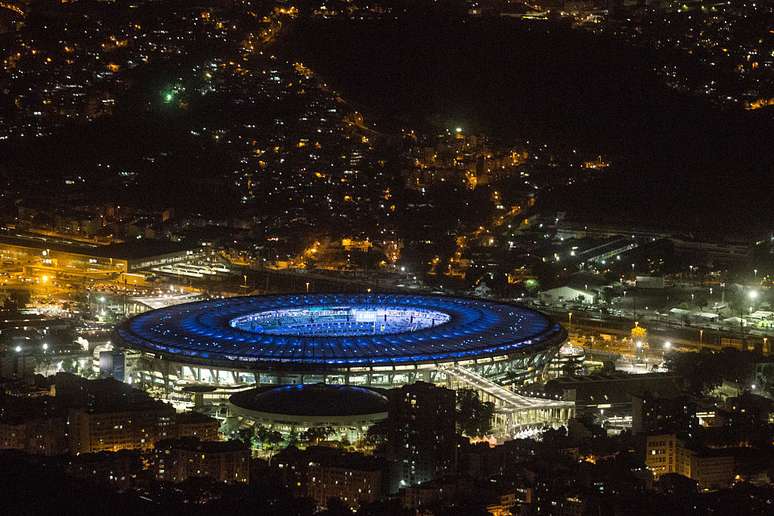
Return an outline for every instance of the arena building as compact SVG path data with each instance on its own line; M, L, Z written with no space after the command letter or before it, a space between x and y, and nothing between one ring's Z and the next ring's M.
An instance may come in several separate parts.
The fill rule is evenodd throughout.
M518 305L457 297L399 294L296 294L228 298L176 305L144 313L122 323L116 330L116 341L123 347L139 351L139 357L128 367L133 382L173 392L192 384L225 386L323 383L391 387L422 381L444 384L448 367L463 366L490 380L503 384L522 384L539 378L566 338L566 331L543 314Z
M297 384L245 390L231 395L229 402L229 413L240 418L243 423L261 425L280 432L284 435L302 435L311 428L321 428L330 430L329 438L340 440L345 438L352 443L363 437L370 426L388 417L388 400L386 396L370 389L349 385Z

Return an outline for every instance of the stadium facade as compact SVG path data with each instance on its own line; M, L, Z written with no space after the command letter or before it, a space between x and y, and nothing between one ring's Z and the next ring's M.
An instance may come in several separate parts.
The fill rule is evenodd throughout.
M240 297L182 304L147 312L127 320L116 328L116 340L122 348L135 350L131 373L133 382L175 391L187 385L213 385L228 389L241 386L323 383L391 387L422 381L445 383L444 369L451 366L463 366L501 384L521 384L539 379L565 339L566 333L561 326L539 312L514 304L445 296L402 294L296 294Z

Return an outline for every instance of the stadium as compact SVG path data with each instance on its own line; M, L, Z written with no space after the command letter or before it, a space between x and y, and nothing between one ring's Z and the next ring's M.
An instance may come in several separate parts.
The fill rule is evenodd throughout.
M518 305L474 299L429 295L391 294L296 294L238 297L182 304L143 313L122 323L115 331L119 347L129 350L131 381L172 391L188 385L213 385L224 388L261 384L268 385L322 383L390 387L421 381L445 383L448 367L463 366L491 380L504 384L529 382L540 377L566 337L562 327L539 312Z

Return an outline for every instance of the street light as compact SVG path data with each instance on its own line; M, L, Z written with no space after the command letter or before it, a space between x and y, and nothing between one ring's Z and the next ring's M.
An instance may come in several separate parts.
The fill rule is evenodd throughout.
M310 286L310 282L306 282L305 284L306 288L306 293L309 293Z
M759 294L757 290L749 290L747 294L750 302L749 310L749 314L753 312L753 305L756 299L758 298ZM742 309L742 313L740 316L740 324L742 327L742 332L744 326L742 321L743 311L743 307Z
M663 343L663 348L666 352L667 351L671 350L672 346L672 345L671 341L668 341L668 340Z

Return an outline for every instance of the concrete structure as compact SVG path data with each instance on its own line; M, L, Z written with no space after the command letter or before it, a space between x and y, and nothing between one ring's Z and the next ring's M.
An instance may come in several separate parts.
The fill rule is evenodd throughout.
M383 494L384 466L383 462L373 458L362 457L349 454L342 454L338 460L320 461L310 460L308 471L307 496L311 497L319 507L325 506L330 498L335 497L339 499L353 510L357 510L361 504L376 502Z
M153 454L153 468L157 480L176 482L182 482L190 478L209 478L217 481L229 483L245 483L249 481L250 475L250 450L247 445L239 441L225 441L219 442L203 441L193 438L183 438L158 442Z
M563 286L540 292L539 296L542 301L548 304L572 303L593 304L596 298L596 294L589 290L575 288L567 286Z
M647 435L645 443L645 462L656 478L668 473L676 473L695 480L701 489L721 489L730 487L735 475L735 460L733 456L720 450L704 450L691 448L674 434Z
M345 452L334 448L313 446L304 450L299 450L292 447L282 451L272 460L279 470L286 486L298 496L305 496L313 499L318 508L324 508L332 497L337 498L354 511L364 504L380 500L385 493L386 475L387 466L384 459L357 453Z
M574 401L579 412L596 409L616 409L631 410L632 404L632 396L641 395L646 392L665 397L674 397L680 393L682 378L677 375L669 373L648 373L635 375L622 372L609 373L557 378L548 382L544 390L549 397L558 397L563 400Z
M104 406L97 408L82 408L71 410L68 419L70 443L70 450L73 454L137 449L142 450L150 449L158 441L172 436L175 413L174 408L162 402L150 401L146 403L123 406Z
M495 402L495 433L512 437L520 432L543 428L547 426L555 427L565 425L575 416L575 405L573 401L524 396L488 380L472 371L460 367L448 368L449 386L455 388L470 388L479 392L483 400Z
M538 378L566 338L566 333L560 326L538 312L516 305L460 298L398 294L308 294L298 295L245 297L184 304L144 313L121 324L116 331L116 340L121 346L142 351L135 369L133 383L162 388L171 393L190 384L230 385L321 383L390 387L421 381L445 383L445 365L460 365L499 383L521 383Z
M189 437L193 437L203 441L214 441L219 440L220 436L219 434L220 422L215 418L195 412L184 412L175 414L174 431L172 432L177 438Z
M193 259L201 254L201 249L195 246L166 241L144 239L125 243L106 245L33 234L17 233L0 233L0 258L25 264L37 262L42 265L59 269L77 271L101 271L129 272L182 262Z
M390 492L396 492L402 487L421 483L452 474L456 470L457 452L456 415L456 396L453 390L442 388L423 382L418 382L412 385L407 385L390 393L390 402L387 435L387 456L391 461Z
M270 388L262 388L243 391L232 395L229 401L231 414L240 416L246 423L263 425L285 434L295 433L299 435L312 428L331 429L331 438L344 439L354 442L363 437L370 426L387 418L388 400L383 394L362 387L318 384L299 384Z

